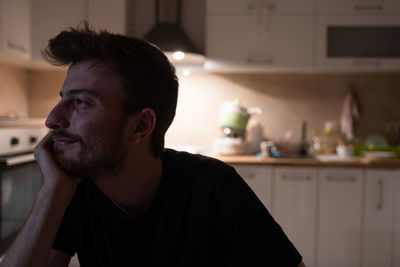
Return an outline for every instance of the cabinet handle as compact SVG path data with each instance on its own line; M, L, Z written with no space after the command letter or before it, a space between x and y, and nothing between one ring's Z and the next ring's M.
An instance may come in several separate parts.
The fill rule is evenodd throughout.
M358 66L380 66L382 65L382 61L377 60L373 61L375 60L354 60L353 63L353 65Z
M308 175L306 176L292 176L282 175L282 179L284 180L291 181L309 181L313 178L312 177Z
M257 176L253 173L248 173L250 174L244 175L242 176L246 178L245 179L251 180L249 179L255 179L256 177Z
M266 58L262 58L248 57L247 60L248 63L253 64L264 64L273 65L275 63L275 59L272 57Z
M261 5L263 4L258 5L253 3L249 3L247 6L247 9L252 11L256 9L262 9L264 8L269 11L274 11L276 7L274 4Z
M327 181L336 182L354 182L358 179L357 178L352 176L348 177L334 176L329 176L329 174L326 178Z
M358 5L354 5L354 10L357 11L379 11L383 10L383 6L381 5L376 5L360 4L356 4Z
M13 49L19 51L23 53L26 53L27 52L26 48L23 47L23 46L10 42L8 42L7 45L8 48Z
M384 180L380 179L377 181L379 193L378 202L377 207L376 205L377 210L382 210L383 208L383 202L384 186L383 181Z

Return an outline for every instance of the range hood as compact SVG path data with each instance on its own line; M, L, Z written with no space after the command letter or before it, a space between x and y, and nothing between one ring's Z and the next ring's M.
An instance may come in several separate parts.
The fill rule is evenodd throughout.
M157 45L165 52L175 52L179 51L185 53L201 54L199 50L193 43L184 30L181 23L182 4L182 0L155 0L155 26L143 37L148 41Z

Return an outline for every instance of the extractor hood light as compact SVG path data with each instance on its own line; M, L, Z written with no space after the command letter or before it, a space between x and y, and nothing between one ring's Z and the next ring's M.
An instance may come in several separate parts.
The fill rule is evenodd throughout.
M187 69L183 69L185 70L182 70L182 75L185 76L189 76L191 73L191 71Z
M185 57L185 53L181 51L175 51L177 52L173 52L173 58L176 60L183 60Z

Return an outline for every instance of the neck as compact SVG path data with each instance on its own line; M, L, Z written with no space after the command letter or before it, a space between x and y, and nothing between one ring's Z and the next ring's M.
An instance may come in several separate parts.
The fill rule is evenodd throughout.
M105 194L114 202L119 206L122 207L125 213L132 217L136 217L146 212L150 207L156 194L162 173L162 163L160 157L154 158L150 153L144 154L137 153L137 154L126 155L124 167L118 175L113 177L101 179L95 182L100 189Z

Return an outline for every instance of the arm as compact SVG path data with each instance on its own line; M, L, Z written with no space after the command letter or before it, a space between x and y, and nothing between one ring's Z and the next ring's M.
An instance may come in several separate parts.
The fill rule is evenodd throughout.
M9 266L18 267L27 266L31 267L40 266L47 266L47 262L56 263L63 263L63 266L67 266L69 261L63 253L51 249L60 223L67 208L72 198L79 180L75 178L70 177L59 168L53 159L50 151L52 144L50 133L37 145L34 152L36 159L42 171L44 178L43 184L38 194L34 207L30 216L2 262L1 267ZM51 266L57 266L52 263ZM49 259L51 254L51 261Z

